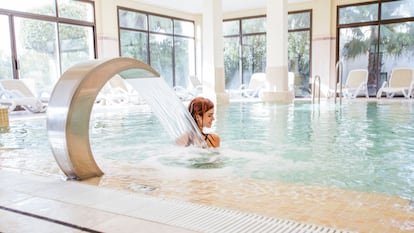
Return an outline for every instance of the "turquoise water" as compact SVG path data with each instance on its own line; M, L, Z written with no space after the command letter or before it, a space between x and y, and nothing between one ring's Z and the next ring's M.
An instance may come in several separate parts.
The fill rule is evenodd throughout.
M317 106L307 103L297 103L289 105L271 105L259 103L241 103L232 105L219 111L223 116L223 121L217 124L217 131L222 135L224 142L224 153L242 152L240 157L229 156L234 164L240 168L236 170L242 176L248 175L255 178L327 186L332 186L362 191L388 193L414 200L414 103L374 103L356 102L345 104L341 107L330 104ZM242 156L247 154L251 156Z
M161 124L148 107L137 106L107 111L94 111L90 125L90 140L92 149L97 160L101 158L116 161L148 161L166 166L180 167L184 169L227 169L237 176L295 183L334 187L363 191L386 193L414 200L414 102L346 102L341 106L326 102L316 106L304 101L296 101L287 105L246 102L241 102L218 106L216 120L213 130L221 136L222 146L217 150L208 150L196 148L183 148L175 146ZM45 173L56 173L57 167L54 162L48 143L46 128L46 119L13 120L7 133L0 133L0 167L26 168L30 170L41 170Z

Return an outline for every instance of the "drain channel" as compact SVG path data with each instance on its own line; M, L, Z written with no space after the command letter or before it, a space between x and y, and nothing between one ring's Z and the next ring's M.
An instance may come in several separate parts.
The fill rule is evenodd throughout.
M253 232L258 233L317 233L351 233L350 231L338 229L312 224L303 223L289 220L279 219L259 215L221 208L174 200L162 199L155 202L147 207L134 212L133 216L140 218L183 228L199 232L210 233L249 233Z

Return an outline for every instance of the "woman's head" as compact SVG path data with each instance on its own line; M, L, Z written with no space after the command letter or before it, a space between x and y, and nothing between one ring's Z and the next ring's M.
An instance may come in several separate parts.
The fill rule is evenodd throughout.
M200 129L204 127L210 128L215 118L214 117L214 103L210 100L206 98L202 97L195 97L190 103L188 107L188 109L191 115L194 119Z

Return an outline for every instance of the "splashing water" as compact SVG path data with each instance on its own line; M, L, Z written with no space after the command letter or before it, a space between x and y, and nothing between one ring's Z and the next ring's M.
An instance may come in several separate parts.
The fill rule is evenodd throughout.
M162 78L139 78L135 79L125 79L145 100L159 120L162 125L174 142L177 141L185 135L189 135L188 136L195 146L203 147L203 148L207 147L202 135L189 112L173 91Z

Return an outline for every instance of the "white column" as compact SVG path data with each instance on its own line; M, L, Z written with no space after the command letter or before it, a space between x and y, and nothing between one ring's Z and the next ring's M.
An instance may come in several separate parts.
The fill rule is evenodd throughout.
M313 83L315 75L320 75L321 87L321 94L326 96L330 93L327 91L335 89L336 81L335 59L336 55L336 31L331 28L336 26L334 26L331 20L337 16L332 15L332 1L318 0L313 1L314 9L313 7L312 44L312 72L310 81ZM317 90L314 94L318 95Z
M267 90L263 92L263 96L262 99L267 102L291 102L293 99L293 93L288 90L288 49L287 40L288 36L287 9L287 0L267 0L267 63L266 74L269 85Z
M203 53L202 57L203 61L203 90L205 95L217 103L224 103L229 102L229 96L225 91L224 68L223 48L222 13L222 0L204 0L203 20L202 35L203 39L202 44Z
M111 58L119 56L118 43L118 35L117 14L117 10L114 1L100 0L95 0L96 13L97 37L97 58Z

